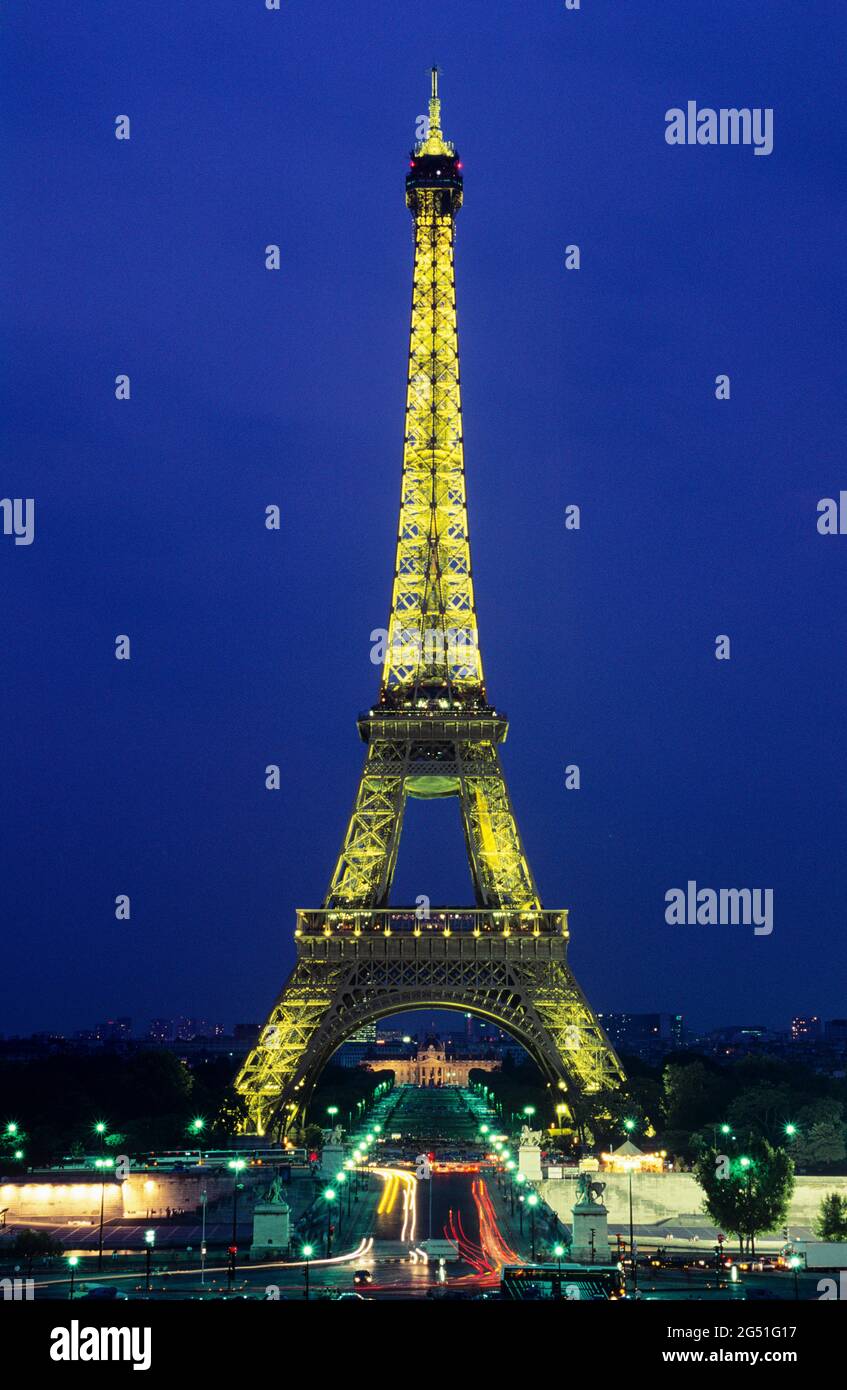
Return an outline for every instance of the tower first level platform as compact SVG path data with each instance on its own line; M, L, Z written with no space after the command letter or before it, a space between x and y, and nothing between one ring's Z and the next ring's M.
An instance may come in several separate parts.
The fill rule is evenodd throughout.
M421 909L341 910L322 908L297 912L297 964L238 1080L258 1134L275 1125L285 1131L304 1111L317 1078L337 1047L363 1025L396 1012L419 1008L456 1008L498 1024L527 1050L564 1103L618 1086L624 1073L567 964L567 912L433 908L423 917Z

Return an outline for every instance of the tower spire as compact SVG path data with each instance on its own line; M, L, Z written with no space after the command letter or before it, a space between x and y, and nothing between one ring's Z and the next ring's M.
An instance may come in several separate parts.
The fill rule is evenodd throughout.
M441 135L440 120L440 100L438 94L438 69L434 64L431 70L431 95L429 105L429 116L430 122L429 131L431 137L434 133Z
M441 103L438 90L438 80L439 72L437 66L433 65L431 69L431 93L429 101L429 117L427 138L417 145L414 152L417 157L428 155L452 157L455 153L454 146L449 142L444 140L441 125Z

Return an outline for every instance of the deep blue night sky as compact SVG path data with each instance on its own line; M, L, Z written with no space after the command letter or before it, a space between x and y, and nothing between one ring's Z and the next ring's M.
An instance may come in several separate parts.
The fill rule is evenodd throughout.
M513 721L503 763L545 905L571 907L573 968L596 1010L682 1010L693 1024L844 1016L847 968L844 821L847 538L817 535L816 502L845 488L842 3L770 0L688 3L516 0L285 0L277 14L258 1L68 0L60 6L9 5L3 105L12 218L2 238L13 352L7 379L1 495L36 498L36 541L25 548L0 535L3 606L3 1033L74 1029L117 1014L261 1020L293 960L293 908L321 902L364 758L354 719L377 695L368 634L387 621L399 494L412 245L403 179L433 60L441 66L444 126L465 162L457 267L471 537L488 695ZM394 900L471 901L456 802L409 805ZM663 894L691 878L705 886L773 887L775 929L766 939L743 927L666 926ZM773 106L775 151L667 146L663 113L692 99L702 106ZM132 895L131 922L114 921L117 893ZM714 660L716 634L732 636L732 661ZM282 791L264 790L267 763L282 766ZM116 634L131 635L132 661L114 660ZM567 504L582 506L582 531L564 530ZM282 270L264 269L266 244L282 246ZM583 789L565 790L565 764L579 763ZM715 401L714 377L731 374L731 400ZM131 401L114 400L117 373L130 373ZM564 270L566 244L580 244L582 269ZM263 527L269 503L282 507L281 532ZM131 141L114 139L115 116L130 115Z

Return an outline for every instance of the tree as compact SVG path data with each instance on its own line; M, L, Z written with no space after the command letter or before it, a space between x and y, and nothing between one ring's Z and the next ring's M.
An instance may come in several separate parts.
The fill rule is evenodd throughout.
M308 1150L314 1151L321 1149L323 1142L323 1131L319 1125L313 1124L307 1124L302 1132L302 1138L304 1147Z
M823 1197L814 1226L815 1232L823 1241L847 1241L847 1196L837 1192L830 1192Z
M810 1166L825 1165L842 1161L847 1155L847 1148L845 1148L843 1126L829 1121L820 1121L812 1126L810 1131L802 1135L797 1142L796 1151L797 1162L805 1168Z
M755 1253L755 1235L775 1230L785 1222L794 1185L794 1164L785 1149L775 1149L763 1139L751 1145L747 1154L731 1158L710 1148L702 1151L695 1163L695 1175L705 1195L705 1209L717 1225L738 1235L740 1249Z
M759 1135L765 1138L776 1137L783 1117L791 1113L791 1093L789 1087L784 1085L775 1085L765 1082L747 1087L735 1096L728 1108L726 1119L740 1136Z
M663 1079L666 1128L673 1131L693 1131L714 1122L717 1116L723 1117L727 1081L705 1062L698 1058L686 1063L676 1062L667 1064Z

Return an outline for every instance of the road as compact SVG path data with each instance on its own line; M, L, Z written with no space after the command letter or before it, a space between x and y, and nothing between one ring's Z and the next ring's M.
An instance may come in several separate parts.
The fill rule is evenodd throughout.
M529 1208L515 1195L522 1190L483 1163L459 1164L480 1152L479 1126L486 1119L475 1097L456 1088L418 1090L407 1086L383 1099L355 1138L362 1145L370 1133L367 1164L332 1185L337 1194L326 1208L321 1200L329 1182L304 1176L291 1185L290 1197L300 1222L294 1248L312 1247L311 1259L251 1263L243 1258L251 1239L251 1220L239 1221L235 1272L232 1277L223 1251L232 1239L231 1223L211 1220L206 1227L207 1256L201 1267L201 1225L191 1217L165 1221L106 1223L102 1271L97 1271L97 1226L52 1227L67 1251L80 1253L75 1278L77 1293L84 1284L106 1283L133 1297L147 1297L143 1233L152 1227L156 1234L150 1276L150 1296L157 1299L244 1297L259 1299L300 1299L325 1297L418 1298L445 1289L471 1297L498 1289L501 1265L532 1259L533 1223ZM715 1271L647 1270L638 1273L642 1294L696 1298L716 1285ZM742 1291L752 1298L813 1299L819 1296L817 1275L779 1273L742 1276ZM70 1289L67 1267L53 1261L35 1272L35 1297L68 1298ZM535 1213L534 1242L538 1259L548 1258L561 1232L552 1213L539 1204ZM455 1255L442 1267L422 1250L429 1238L448 1242ZM420 1152L436 1155L430 1181L417 1181L413 1163ZM25 1273L4 1261L2 1275ZM355 1281L356 1271L366 1271L367 1282Z

